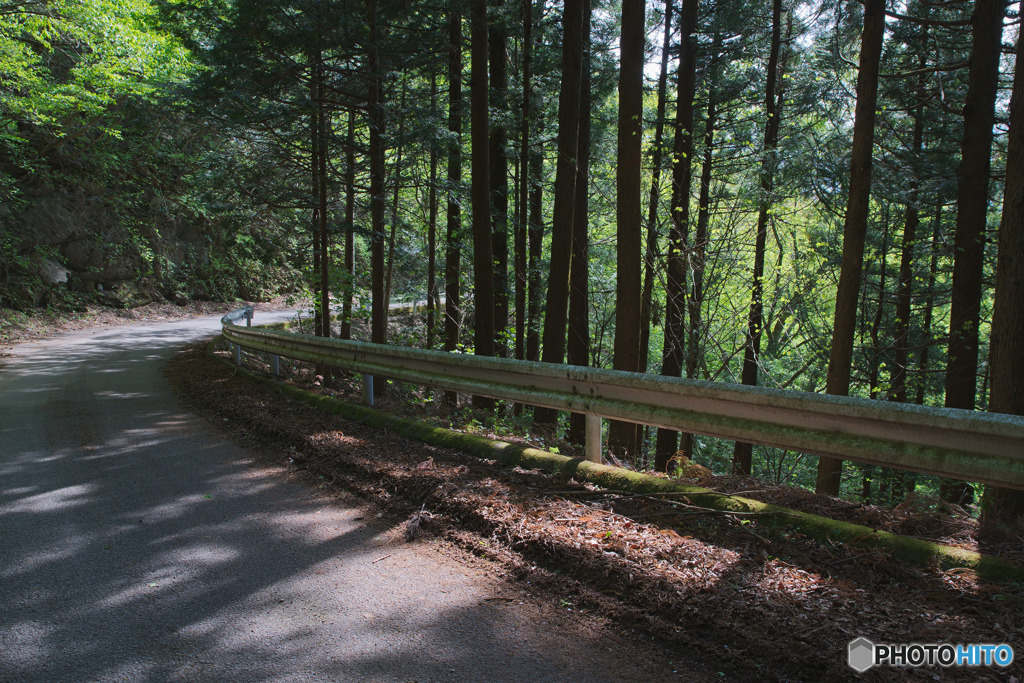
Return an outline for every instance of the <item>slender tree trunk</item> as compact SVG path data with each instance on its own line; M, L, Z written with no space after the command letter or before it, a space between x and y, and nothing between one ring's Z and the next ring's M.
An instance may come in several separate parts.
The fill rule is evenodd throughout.
M474 343L476 355L495 356L494 284L493 255L491 235L490 178L488 76L488 29L486 0L473 0L471 7L471 89L472 185L471 189L474 259L474 306L475 310ZM474 397L474 406L492 410L495 401L481 397Z
M857 100L855 113L849 194L845 222L840 278L837 294L829 366L826 382L826 393L847 396L849 392L853 345L856 329L857 301L861 285L864 249L868 222L871 185L872 157L880 61L885 29L885 0L866 0L857 87ZM821 456L818 461L816 492L838 495L841 481L842 459Z
M400 110L403 114L399 119L399 126L397 136L398 141L393 173L394 178L391 213L391 224L387 258L385 293L385 300L389 308L393 292L393 282L394 260L397 237L397 229L400 221L399 216L399 198L402 181L402 164L405 130L405 113L408 90L408 82L403 80L400 103Z
M567 361L569 365L589 366L589 270L588 263L589 241L589 177L591 130L591 77L590 0L585 0L583 38L584 51L580 98L578 158L573 224L567 352ZM572 443L583 444L585 436L585 415L577 413L571 413L569 439Z
M330 336L323 331L329 329L329 300L324 294L328 288L325 279L327 254L325 250L326 242L326 156L324 122L323 73L322 54L318 49L310 52L309 58L310 66L309 94L312 105L310 120L310 134L311 150L310 161L312 212L313 279L314 319L314 334L318 336ZM317 364L317 374L325 373L325 367L321 364Z
M754 266L751 287L751 301L744 347L744 356L741 378L742 385L756 386L758 381L763 323L763 282L767 234L773 202L774 177L781 113L781 103L783 88L779 78L781 58L781 27L782 13L781 0L773 0L772 21L772 33L766 81L765 98L766 122L761 177L761 194L756 232ZM752 471L752 444L736 441L733 457L733 470L739 474L750 475Z
M696 379L702 348L702 311L704 300L704 278L710 216L710 190L714 157L714 140L717 122L716 81L718 77L719 52L721 48L721 34L715 32L709 66L707 115L703 146L703 156L699 188L698 211L694 241L690 260L691 282L690 297L688 303L688 332L686 374L689 379ZM684 433L681 450L686 458L693 458L694 439L692 433Z
M508 257L508 134L503 122L497 118L491 121L490 154L491 208L495 319L495 353L503 358L508 356L507 332L509 312ZM497 19L490 24L489 46L490 72L490 105L502 111L507 107L507 33L505 19L501 14L504 0L492 0L497 13Z
M355 200L355 109L349 109L346 140L345 205L345 239L344 254L345 280L342 305L342 314L340 338L347 340L351 338L351 322L353 306L354 284L354 236Z
M528 214L528 287L526 344L526 359L532 361L540 360L540 349L541 325L540 320L541 298L543 294L541 264L544 231L542 211L543 205L543 185L544 161L543 154L538 150L532 150L529 156L530 171L528 177L533 180L530 190ZM538 125L538 139L541 131Z
M991 412L1024 415L1024 308L1019 300L1024 287L1024 61L1020 52L1024 41L1018 37L1014 80L1010 106L1010 123L1003 210L1000 228L996 275L996 283L990 351L991 385L989 408ZM984 493L981 523L986 531L992 530L998 523L1015 524L1024 516L1024 492L988 484Z
M513 357L519 360L525 359L526 322L527 277L527 231L528 192L522 192L527 182L528 163L525 156L514 160L514 172L515 178L514 191L513 244L513 264L514 298L512 316L515 322ZM515 404L516 415L521 413L521 404Z
M895 348L894 369L892 378L891 399L898 402L906 402L910 338L910 321L912 313L914 248L919 224L919 210L920 180L915 169L910 180L910 189L905 214L898 287L898 298L894 344ZM925 52L922 48L917 67L922 73L918 77L915 90L915 106L910 109L914 122L911 152L914 166L918 165L923 150L924 110L926 78L925 69L927 62Z
M527 293L530 279L528 253L530 178L531 107L532 83L532 0L523 0L522 79L522 107L520 120L519 157L517 164L518 183L517 187L515 231L514 235L515 319L515 359L524 360L527 354L527 340L528 314ZM516 402L513 406L513 413L516 417L522 414L525 405Z
M385 126L382 97L382 84L380 46L380 36L378 30L376 1L370 0L367 5L370 40L368 66L369 81L368 114L370 170L371 234L371 342L386 344L387 322L387 305L385 293L385 268L384 257L385 235L384 226L385 204L385 149L383 137ZM374 392L381 395L387 386L384 378L374 377Z
M323 318L319 298L319 282L321 257L321 243L319 237L319 135L318 112L315 105L310 111L309 127L310 137L310 197L311 219L310 230L313 261L310 275L313 306L313 335L321 336ZM312 103L318 100L316 64L317 56L311 52L310 57L309 99ZM318 365L317 373L322 366Z
M452 139L449 145L447 159L447 213L446 236L445 289L445 330L444 351L455 352L459 344L462 318L461 301L461 264L462 234L460 192L462 169L461 143L462 139L462 39L461 15L455 11L449 13L448 86L449 111L448 126ZM458 395L453 391L445 391L444 400L450 405L456 405Z
M673 0L666 0L664 14L664 34L662 46L661 62L657 90L658 94L652 154L652 182L648 206L647 227L647 237L644 258L643 286L641 300L640 345L640 372L646 372L649 358L651 316L653 305L653 289L658 237L658 207L661 194L661 175L664 153L664 128L667 97L668 63L671 44L673 9Z
M522 80L522 106L520 122L519 178L517 203L518 207L515 237L515 317L516 321L515 344L515 358L522 360L526 358L527 302L528 280L528 251L530 175L531 112L532 82L532 43L533 39L532 0L523 0ZM521 409L521 404L516 404L517 411Z
M684 359L686 280L686 245L689 235L693 145L693 106L696 78L696 38L697 0L682 0L681 14L680 61L678 71L677 123L674 144L673 190L671 205L671 223L668 246L666 294L666 312L664 330L664 350L661 374L673 377L681 376ZM678 450L678 431L660 428L657 432L655 466L658 471L665 471L671 459Z
M883 228L880 271L878 289L878 302L869 332L872 360L869 370L869 398L878 399L880 367L883 359L881 352L880 337L881 325L884 314L884 306L886 294L886 284L888 272L889 226L888 206L883 206Z
M929 342L921 346L916 373L918 379L915 403L923 406L928 383L927 377L929 366L929 353L931 346L933 316L934 312L936 279L940 247L943 206L940 202L935 208L935 215L933 219L932 239L930 246L930 262L922 326L923 336Z
M428 212L428 264L426 336L426 348L433 349L434 343L436 316L436 312L438 305L438 297L436 271L436 241L438 206L437 187L438 157L437 150L431 145L429 165ZM431 75L431 113L436 112L437 102L437 91L436 74Z
M879 365L881 358L879 344L879 330L884 307L885 285L887 266L887 256L888 214L887 205L882 206L883 221L883 240L880 252L882 257L878 295L878 303L871 326L867 330L870 348L870 366L868 372L868 394L871 399L877 399L879 376ZM874 465L858 463L857 467L862 477L862 500L868 503L882 500L884 477ZM862 331L866 323L868 305L869 287L865 285L862 289L862 298L860 308L862 319ZM865 266L869 273L873 264L870 259ZM873 485L876 481L880 483L876 493L873 492ZM863 330L860 336L864 347Z
M1005 0L977 0L972 18L972 47L967 94L964 109L964 129L960 167L958 173L958 194L948 355L945 389L945 407L973 410L975 406L986 217L989 199L989 187L994 118L999 76L999 62L1002 45L1002 27L1006 4ZM961 503L973 501L973 490L969 485L951 480L943 480L939 494L947 501Z
M559 96L558 154L556 175L547 304L544 323L542 358L544 362L562 364L565 359L566 333L569 293L569 273L571 258L573 220L577 171L580 95L583 54L584 0L566 0L563 18L563 53L561 90ZM557 411L539 407L534 414L535 424L555 426L557 418Z
M318 175L317 193L318 215L318 238L320 242L319 307L322 317L320 336L331 337L331 318L329 269L330 263L328 224L328 165L330 130L330 115L326 107L324 66L321 53L317 53L317 89L315 107L317 114L317 153ZM322 373L325 379L329 378L330 369L324 366Z

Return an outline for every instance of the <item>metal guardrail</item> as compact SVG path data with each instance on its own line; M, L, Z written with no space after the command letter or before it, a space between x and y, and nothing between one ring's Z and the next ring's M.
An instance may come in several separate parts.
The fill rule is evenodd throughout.
M223 334L236 348L241 347L362 373L372 406L372 383L364 379L374 375L465 393L586 414L588 419L587 459L600 459L600 418L614 419L959 479L1024 489L1024 417L702 381L601 369L455 354L325 338L238 326L228 316L222 320Z

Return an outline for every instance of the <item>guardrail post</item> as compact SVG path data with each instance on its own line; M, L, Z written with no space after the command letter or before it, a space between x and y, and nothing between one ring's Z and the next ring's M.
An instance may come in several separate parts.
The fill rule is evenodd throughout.
M252 320L254 312L254 308L250 306L246 306L244 310L244 314L247 323L246 327L251 327Z
M241 346L237 343L233 345L233 353L236 366L241 366Z
M370 407L374 407L374 397L373 376L364 373L362 377L363 391L363 402Z
M276 354L271 354L271 371L274 376L279 377L280 375L280 356Z
M587 461L600 464L602 461L602 424L601 417L594 415L587 414L585 417L585 453Z

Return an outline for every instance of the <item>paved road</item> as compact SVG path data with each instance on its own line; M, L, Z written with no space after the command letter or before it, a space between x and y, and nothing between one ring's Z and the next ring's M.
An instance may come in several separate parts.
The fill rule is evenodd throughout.
M255 466L246 453L182 410L170 393L159 368L178 347L217 330L215 317L83 332L18 347L0 370L0 681L266 681L305 680L439 681L652 680L652 663L634 662L627 642L548 617L556 611L493 599L503 586L421 544L381 545L381 528L279 474ZM258 312L256 323L270 321Z

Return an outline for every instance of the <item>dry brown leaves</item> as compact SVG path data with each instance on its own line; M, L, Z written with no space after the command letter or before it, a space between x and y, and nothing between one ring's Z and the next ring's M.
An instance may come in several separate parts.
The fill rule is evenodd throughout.
M687 506L687 500L616 494L520 469L510 470L463 454L434 448L329 416L290 401L269 388L242 381L201 354L192 352L175 362L188 372L173 372L183 395L200 411L218 414L275 446L295 467L367 496L424 529L463 539L472 532L477 550L504 547L496 556L514 559L523 577L572 577L558 589L572 591L573 604L603 611L671 641L701 648L744 676L767 679L813 680L848 676L844 650L849 641L861 635L878 642L1024 642L1024 601L1020 588L985 584L973 572L922 570L902 565L878 550L818 543L786 527ZM801 506L791 491L772 490L748 480L730 482L746 494L786 505L841 509L842 505L807 496ZM943 678L978 680L1008 672L942 670ZM886 679L917 679L922 672L887 670ZM1024 666L1016 664L1011 674L1021 677Z

